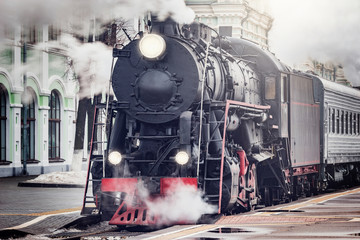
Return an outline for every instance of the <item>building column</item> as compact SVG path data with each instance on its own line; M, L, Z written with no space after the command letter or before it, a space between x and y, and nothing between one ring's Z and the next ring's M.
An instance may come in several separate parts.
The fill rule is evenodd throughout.
M71 165L72 165L74 150L74 140L75 134L74 125L75 115L75 111L71 109L65 109L64 112L64 118L61 120L64 121L63 127L64 126L66 130L65 132L64 130L62 136L64 140L60 142L62 143L61 147L62 151L62 155L66 161L66 164Z
M39 106L39 113L38 126L41 126L38 131L39 135L38 144L39 142L39 149L40 151L38 156L39 156L40 163L42 167L44 167L49 166L48 147L48 137L49 139L48 133L49 129L48 122L49 106Z
M10 139L11 142L9 143L10 147L10 161L12 161L13 168L14 170L13 175L20 175L22 170L21 155L21 140L22 142L21 135L21 111L22 105L20 104L10 104L10 126L9 135L12 136Z

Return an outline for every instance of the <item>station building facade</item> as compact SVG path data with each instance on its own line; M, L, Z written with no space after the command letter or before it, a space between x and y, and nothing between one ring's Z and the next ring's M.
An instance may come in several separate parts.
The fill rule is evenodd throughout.
M0 42L0 177L16 176L23 174L24 164L26 158L26 167L28 175L34 175L56 171L69 171L72 162L75 128L77 83L68 73L69 59L58 49L51 49L46 42L56 39L57 32L49 25L37 27L17 27L2 30ZM25 109L27 113L27 121L24 125ZM24 48L27 51L24 60ZM24 148L25 144L29 147ZM25 131L27 133L24 139Z
M210 26L221 33L219 34L235 37L240 37L249 40L258 44L262 47L267 48L269 47L268 42L268 34L272 26L273 18L267 13L268 9L268 4L266 0L253 0L249 1L243 0L186 0L186 5L192 9L195 12L196 20Z
M298 69L306 72L310 72L330 81L336 82L345 85L352 87L352 83L348 80L346 78L344 73L343 66L340 64L335 64L332 62L320 62L314 59L308 58L305 62L296 67L298 68Z

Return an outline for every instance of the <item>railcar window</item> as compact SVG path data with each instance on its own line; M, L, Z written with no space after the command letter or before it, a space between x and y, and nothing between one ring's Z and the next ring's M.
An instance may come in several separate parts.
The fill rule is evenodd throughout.
M332 132L335 133L335 109L333 109L331 110L332 118Z
M328 133L331 133L332 131L332 110L330 107L328 110L329 115L328 113Z
M349 116L350 117L349 120L349 126L350 124L349 129L349 133L351 136L353 132L352 131L353 120L352 117L352 113L350 113Z
M340 111L339 110L335 110L337 111L336 120L336 133L339 134L340 132Z
M265 80L265 99L269 100L274 99L275 99L276 95L276 84L275 77L266 77Z
M353 134L355 135L357 133L356 128L356 113L353 113L353 117L352 122L353 126L352 130L353 128L352 133Z
M341 118L340 122L341 134L344 134L345 130L344 132L344 124L345 126L344 122L345 124L344 115L344 111L341 111L340 115L341 114L340 120Z
M347 111L345 114L345 134L349 134L349 115Z

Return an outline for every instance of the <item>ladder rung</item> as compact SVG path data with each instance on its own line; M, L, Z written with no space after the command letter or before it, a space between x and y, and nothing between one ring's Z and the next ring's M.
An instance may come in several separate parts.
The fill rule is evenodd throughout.
M204 178L204 180L209 181L218 181L221 179L219 178Z
M107 141L94 141L91 143L96 144L103 143L107 143Z
M220 161L221 159L221 157L215 158L211 157L207 157L206 160L213 161Z
M94 158L90 159L91 161L96 162L103 162L103 158Z
M215 197L219 197L219 195L204 195L209 198Z
M94 201L85 201L85 203L97 203Z
M90 198L94 199L96 197L92 196L87 196L84 198Z
M89 179L89 181L96 182L101 182L101 179Z

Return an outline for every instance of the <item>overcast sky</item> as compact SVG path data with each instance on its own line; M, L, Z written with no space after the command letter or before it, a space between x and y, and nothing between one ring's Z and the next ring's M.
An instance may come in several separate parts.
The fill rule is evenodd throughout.
M346 77L355 85L360 86L360 0L269 0L268 5L270 13L274 18L273 26L269 36L271 49L279 59L291 66L295 64L299 64L309 57L315 58L321 61L336 61L343 64Z

